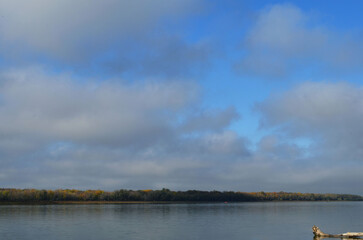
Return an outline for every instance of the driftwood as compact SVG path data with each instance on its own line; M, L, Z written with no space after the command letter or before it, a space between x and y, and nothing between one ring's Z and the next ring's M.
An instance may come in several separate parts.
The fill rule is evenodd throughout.
M321 231L320 228L314 225L312 228L314 235L315 238L314 239L330 238L334 238L349 239L359 238L363 237L363 232L350 232L339 234L327 234Z

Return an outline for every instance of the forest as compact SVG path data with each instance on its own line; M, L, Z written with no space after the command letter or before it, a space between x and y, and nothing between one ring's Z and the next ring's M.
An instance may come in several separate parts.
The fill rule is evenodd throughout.
M47 190L25 189L0 188L0 202L4 203L19 202L23 203L50 202L78 202L95 201L110 202L115 201L166 202L245 202L268 201L362 201L363 197L358 195L344 194L328 194L306 193L272 192L253 192L213 191L201 191L197 190L179 191L172 191L168 189L156 190L128 190L122 189L114 191L90 190L85 191L70 189Z

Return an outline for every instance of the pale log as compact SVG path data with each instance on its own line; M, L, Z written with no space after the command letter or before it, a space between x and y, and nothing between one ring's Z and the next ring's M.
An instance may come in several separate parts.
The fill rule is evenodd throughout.
M363 232L350 232L339 234L327 234L321 231L320 228L314 225L312 228L314 235L317 239L322 238L340 238L344 239L353 238L358 238L363 237Z

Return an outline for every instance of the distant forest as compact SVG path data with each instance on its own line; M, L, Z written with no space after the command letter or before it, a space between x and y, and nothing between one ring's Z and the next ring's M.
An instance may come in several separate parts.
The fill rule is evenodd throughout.
M168 189L156 190L118 190L111 192L99 190L89 190L83 191L71 189L49 190L23 189L10 189L0 188L0 202L46 202L69 201L136 201L159 202L245 202L268 201L362 201L363 197L358 195L342 194L326 194L304 193L272 192L238 192L226 191L222 192L218 191L200 191L196 190L182 191L172 191Z

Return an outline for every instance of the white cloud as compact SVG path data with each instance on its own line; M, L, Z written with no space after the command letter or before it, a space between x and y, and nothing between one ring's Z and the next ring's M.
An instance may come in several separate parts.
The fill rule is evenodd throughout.
M316 164L327 167L331 164L347 167L362 161L363 151L363 142L361 137L363 133L361 125L363 121L363 92L362 87L342 82L338 83L310 82L306 82L294 88L283 93L273 95L255 107L262 113L261 127L266 128L275 128L277 132L284 135L288 139L306 138L311 140L312 144L309 149L316 161Z
M301 84L289 91L279 94L275 94L262 103L257 105L257 109L263 113L263 118L261 122L262 127L281 126L289 133L296 137L307 135L309 136L321 133L325 134L341 136L355 132L360 132L359 126L363 118L363 91L361 87L342 82L337 83L319 82L306 82Z
M363 50L359 38L355 39L346 32L342 33L337 31L331 30L321 25L315 23L313 17L293 5L285 4L283 5L274 5L260 12L254 25L250 30L245 40L246 54L237 67L241 72L276 77L281 77L295 71L303 71L309 69L328 69L331 71L360 70L363 65Z
M136 144L146 144L152 137L155 142L171 132L171 121L175 120L177 112L181 110L196 98L197 91L194 85L190 83L173 82L167 83L124 84L115 82L95 83L97 82L78 83L68 75L53 77L40 71L34 70L18 71L2 74L3 81L0 90L4 102L0 107L1 122L0 127L2 133L12 136L16 135L25 137L30 135L39 138L72 141L87 143L119 145Z
M92 0L80 0L76 1L68 0L20 0L14 1L0 0L0 41L1 45L0 52L9 59L14 58L19 61L28 55L33 61L40 57L44 57L77 66L97 60L118 58L112 55L122 54L131 48L136 51L145 43L137 44L139 47L132 47L134 43L140 40L147 42L151 35L155 33L155 28L159 32L163 32L159 24L167 18L169 23L185 15L193 12L201 6L200 0L137 0L133 1L123 0L106 0L102 1ZM182 42L184 48L190 47Z
M24 45L36 51L49 53L62 58L69 58L70 55L75 58L80 54L89 54L85 51L103 50L108 44L116 42L130 35L139 34L145 31L151 26L166 16L171 16L177 14L181 15L189 11L198 3L194 1L183 1L177 0L167 1L161 0L151 1L147 0L125 1L105 0L107 1L87 0L74 1L68 0L57 0L53 1L39 0L22 0L12 1L2 0L0 3L0 14L2 18L0 25L0 34L3 45L7 47L15 43Z

